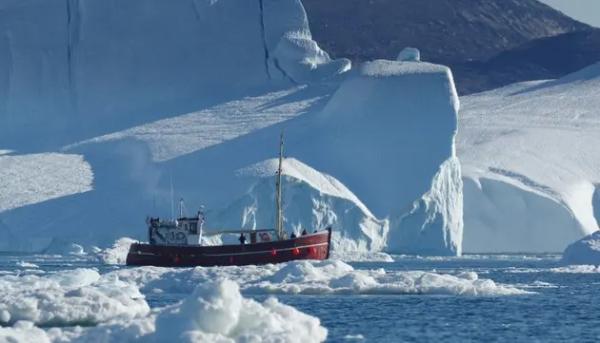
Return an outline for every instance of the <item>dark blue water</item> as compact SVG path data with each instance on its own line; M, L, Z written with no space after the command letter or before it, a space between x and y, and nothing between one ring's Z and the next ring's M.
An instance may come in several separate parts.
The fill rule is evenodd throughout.
M333 342L364 341L379 342L430 342L434 341L457 342L600 342L600 273L564 272L554 269L560 266L556 256L492 256L467 256L463 258L439 259L398 258L394 263L351 263L355 269L418 270L445 272L468 271L478 272L480 278L492 279L497 283L508 284L534 292L535 294L488 297L478 297L458 295L331 295L308 296L304 295L277 295L279 300L304 312L318 317L329 332L328 341ZM85 258L69 258L38 256L0 256L0 272L15 272L15 261L23 260L35 263L43 270L49 271L83 267L93 267L104 273L117 267L104 266ZM180 300L185 294L147 294L150 305L154 307L162 306ZM263 295L246 295L260 301L268 297Z

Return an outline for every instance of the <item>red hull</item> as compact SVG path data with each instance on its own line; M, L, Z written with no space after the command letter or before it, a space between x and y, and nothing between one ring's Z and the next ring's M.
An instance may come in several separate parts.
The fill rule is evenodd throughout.
M324 231L287 240L240 245L204 246L173 246L136 243L131 245L126 261L126 265L142 266L146 265L172 267L210 266L255 265L285 262L295 260L323 260L329 257L331 234L331 229Z

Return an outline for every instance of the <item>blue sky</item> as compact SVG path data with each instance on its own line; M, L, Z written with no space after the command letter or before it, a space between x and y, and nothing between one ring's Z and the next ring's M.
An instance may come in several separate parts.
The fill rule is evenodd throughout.
M578 20L600 28L600 0L539 0L550 5L560 10L566 14Z

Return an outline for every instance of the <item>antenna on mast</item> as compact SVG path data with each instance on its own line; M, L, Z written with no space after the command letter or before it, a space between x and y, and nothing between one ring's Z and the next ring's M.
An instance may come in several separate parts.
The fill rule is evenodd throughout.
M179 218L183 218L184 216L184 203L183 198L180 198L179 207Z
M280 135L279 158L279 163L277 172L276 183L276 232L279 240L283 240L284 238L283 224L282 205L282 200L281 202L282 194L282 168L283 158L284 138L283 129Z
M174 206L174 193L173 188L172 171L170 174L170 189L171 207L171 220L174 220L174 211L175 213Z

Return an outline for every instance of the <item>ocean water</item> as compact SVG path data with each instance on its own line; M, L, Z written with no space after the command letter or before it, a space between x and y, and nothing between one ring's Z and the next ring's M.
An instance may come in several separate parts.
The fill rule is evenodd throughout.
M425 271L443 274L457 274L463 272L476 272L480 279L491 279L497 284L507 285L530 292L526 294L494 296L471 296L458 293L445 295L421 294L331 294L305 295L283 294L275 295L280 301L319 318L328 331L328 342L431 342L435 341L454 342L600 342L600 268L589 266L562 266L557 255L468 255L460 258L423 258L395 256L393 262L362 262L348 263L357 270L370 270L383 268L386 273L409 271ZM94 268L103 273L126 267L104 265L89 257L37 256L1 255L0 260L0 276L18 273L23 269L23 262L35 264L39 273L78 268ZM151 307L159 307L171 304L183 298L187 294L171 292L146 292L146 298ZM249 293L244 296L262 301L271 295Z

